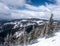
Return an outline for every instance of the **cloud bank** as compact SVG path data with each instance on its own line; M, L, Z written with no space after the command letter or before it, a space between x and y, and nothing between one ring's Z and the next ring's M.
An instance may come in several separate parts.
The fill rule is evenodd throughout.
M25 3L28 1L26 0L17 0L19 1L15 0L10 1L12 0L0 0L0 19L14 19L27 18L44 18L49 19L49 18L51 14L51 11L54 15L54 19L58 19L59 21L60 15L60 1L58 0L56 0L56 4L54 5L55 4L50 4L46 3L46 5L35 6ZM18 9L19 7L20 9ZM30 0L30 2L31 2L31 1ZM22 8L23 9L21 9L21 8ZM27 17L26 18L26 16L27 16Z

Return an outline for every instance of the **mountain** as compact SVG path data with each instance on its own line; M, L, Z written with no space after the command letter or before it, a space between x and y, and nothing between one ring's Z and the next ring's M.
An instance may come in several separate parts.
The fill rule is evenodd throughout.
M32 44L37 42L37 38L42 37L40 38L44 37L48 38L54 36L54 33L52 32L56 32L53 30L58 30L60 28L60 27L57 27L58 29L55 29L56 25L56 22L58 26L59 24L59 22L57 21L54 22L53 25L50 26L49 23L50 23L49 20L42 19L32 18L28 19L22 18L24 19L19 19L11 20L7 21L9 20L1 20L0 23L0 44L4 44L2 45L6 46L4 45L9 46L14 45L12 46L19 44L17 45L22 45L23 46L28 44ZM51 27L52 27L52 28L51 29ZM49 30L49 31L48 32L48 30Z

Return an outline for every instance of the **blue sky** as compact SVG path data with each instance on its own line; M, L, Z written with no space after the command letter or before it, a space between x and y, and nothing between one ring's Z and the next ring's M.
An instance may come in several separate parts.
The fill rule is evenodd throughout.
M27 2L27 3L35 6L45 5L46 3L51 4L56 4L56 1L55 0L51 1L53 0L31 0L29 3L29 0Z
M34 6L46 5L46 2L47 4L54 4L54 5L56 4L56 0L54 0L52 1L52 0L25 0L25 1L21 1L24 2L21 4L26 3ZM4 1L4 0L0 0L0 2L7 4L9 7L14 7L14 5L13 4L15 4L15 3L19 3L19 5L16 6L17 9L24 9L24 6L22 8L20 5L21 2L18 0L18 1L15 0L12 0L12 1L9 0L6 0ZM11 2L12 4L10 4ZM25 1L27 1L25 2ZM16 2L15 1L16 1ZM18 2L19 1L19 2Z
M46 19L44 18L48 19L49 19L49 18L51 14L51 11L54 15L54 19L60 19L60 0L17 0L19 1L15 0L0 0L0 19L14 19L27 18L42 18Z

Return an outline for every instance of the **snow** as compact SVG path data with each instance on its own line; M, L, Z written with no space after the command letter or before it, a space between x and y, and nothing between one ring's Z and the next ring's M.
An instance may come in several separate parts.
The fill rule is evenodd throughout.
M42 38L36 39L40 42L30 45L27 46L60 46L60 32L56 32L58 33L55 33L55 36L50 38L45 39L47 38Z
M16 22L7 22L9 23L5 23L4 25L11 24L16 24Z
M41 21L37 21L38 25L40 23L43 23L43 21L39 20Z
M21 32L17 32L15 33L16 37L17 38L23 34L25 32L23 31Z

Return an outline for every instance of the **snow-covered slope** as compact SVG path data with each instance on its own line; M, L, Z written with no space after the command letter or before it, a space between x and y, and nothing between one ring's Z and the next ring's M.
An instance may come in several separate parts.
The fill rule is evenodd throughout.
M55 36L50 38L45 39L47 38L42 38L36 39L40 42L30 45L27 46L60 46L60 32L56 32L58 33L55 33Z

